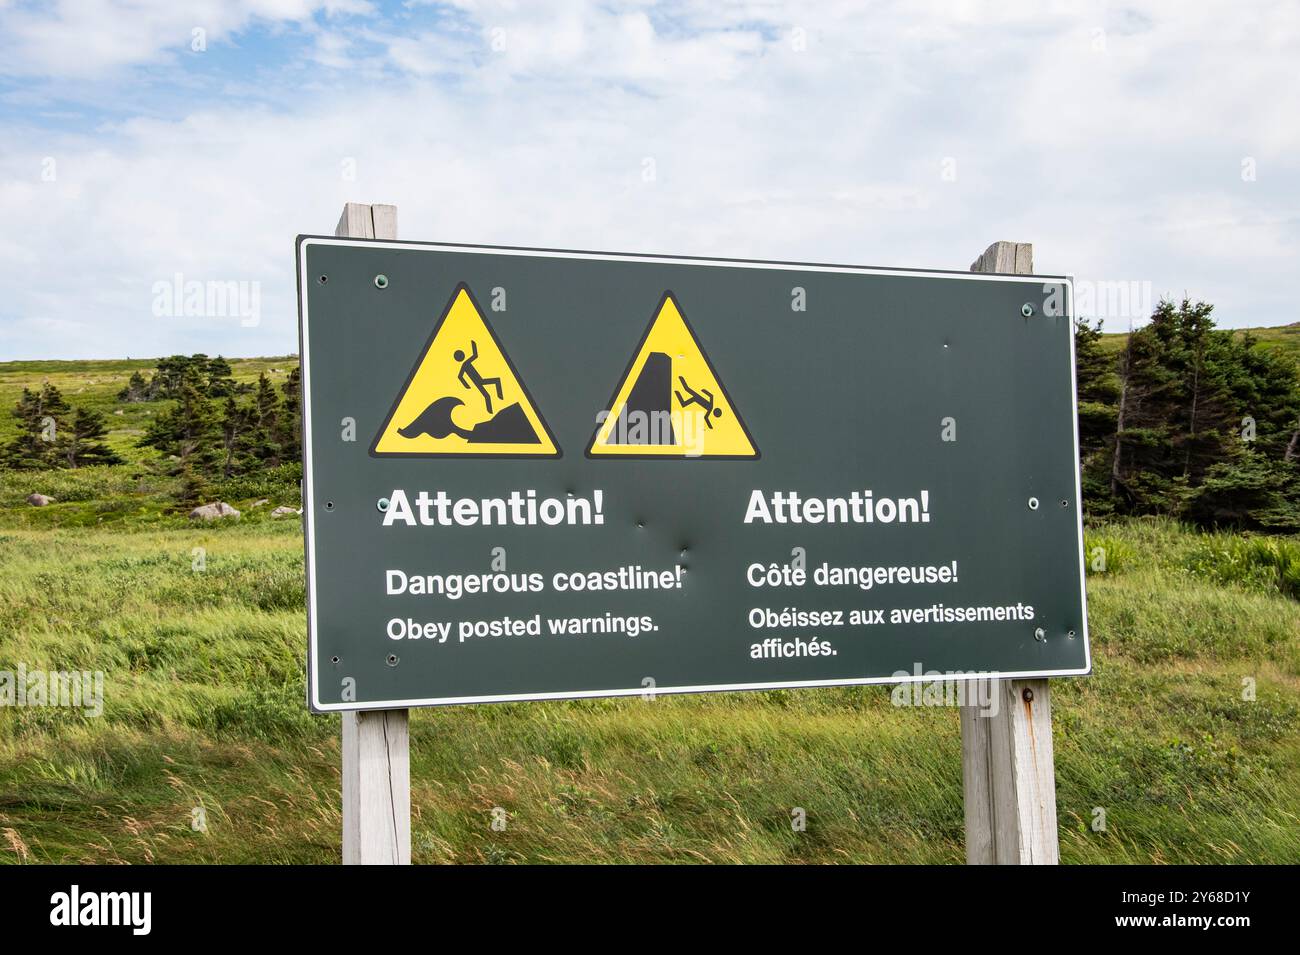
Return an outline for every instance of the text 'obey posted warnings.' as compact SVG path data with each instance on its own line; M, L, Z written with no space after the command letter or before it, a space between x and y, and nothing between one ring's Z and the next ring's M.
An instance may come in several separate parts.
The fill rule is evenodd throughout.
M456 288L371 445L371 456L437 457L561 457L562 449L521 375L468 286L462 283ZM595 429L585 453L592 458L711 458L756 459L760 453L739 411L672 292L665 292L604 409L592 409Z

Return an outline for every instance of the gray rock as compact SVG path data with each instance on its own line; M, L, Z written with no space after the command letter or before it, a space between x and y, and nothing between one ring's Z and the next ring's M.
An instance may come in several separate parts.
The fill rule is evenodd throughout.
M191 520L211 520L223 518L240 518L240 512L224 502L218 502L202 505L192 510L188 515Z
M269 499L260 499L254 502L249 506L252 508L256 508L269 503Z
M45 495L37 493L32 493L26 498L26 502L33 506L42 507L53 503L54 499Z
M293 515L295 516L301 514L301 510L282 505L275 508L271 513L272 517L280 517Z

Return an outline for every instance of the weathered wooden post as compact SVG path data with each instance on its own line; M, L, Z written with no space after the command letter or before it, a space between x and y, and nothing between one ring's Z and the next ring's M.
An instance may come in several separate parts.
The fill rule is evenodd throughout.
M409 745L409 709L390 709L342 713L342 853L344 864L407 864L411 863ZM334 234L341 237L396 239L396 206L378 204L370 205L350 202L345 205Z
M997 707L992 715L983 715L979 706L968 703L960 709L967 864L1059 864L1050 691L1048 679L989 680ZM1032 274L1032 244L999 241L994 243L970 266L973 272Z

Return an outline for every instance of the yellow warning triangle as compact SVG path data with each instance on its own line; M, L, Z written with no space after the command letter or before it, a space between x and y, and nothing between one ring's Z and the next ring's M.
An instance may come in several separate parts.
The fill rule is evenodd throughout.
M561 457L561 452L551 432L468 287L462 282L456 289L371 446L371 456L462 457L495 456Z
M587 456L658 457L757 458L760 454L740 415L671 291L665 293L623 377L620 381L587 450Z

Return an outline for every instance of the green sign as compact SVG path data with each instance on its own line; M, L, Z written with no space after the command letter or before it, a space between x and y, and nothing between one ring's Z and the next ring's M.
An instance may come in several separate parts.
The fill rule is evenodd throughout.
M297 243L304 412L310 704L321 711L498 701L1088 673L1090 667L1085 613L1070 279L303 237Z

